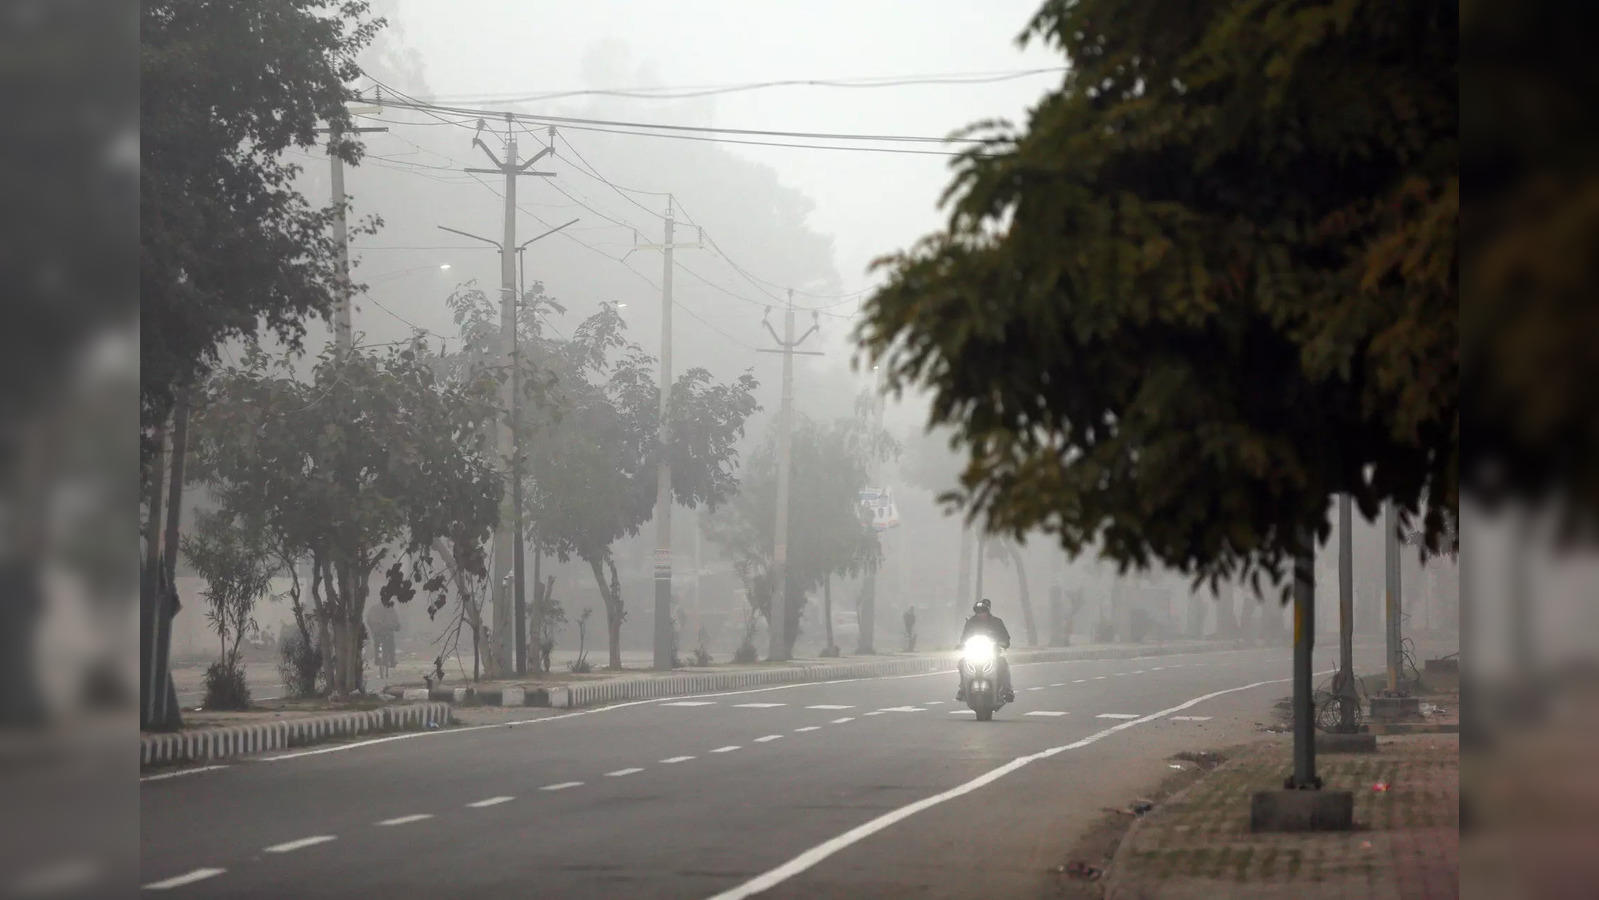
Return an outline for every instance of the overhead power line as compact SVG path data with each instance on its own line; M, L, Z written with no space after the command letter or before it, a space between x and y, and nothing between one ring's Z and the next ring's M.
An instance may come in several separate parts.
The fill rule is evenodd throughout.
M973 85L999 83L1044 74L1054 74L1066 71L1065 65L1011 71L888 76L868 76L849 78L786 79L733 84L672 87L647 87L569 90L555 92L508 94L498 93L463 95L454 102L531 102L587 96L602 96L662 100L684 99L783 87L814 87L864 89L928 85ZM442 102L450 98L430 97L432 102Z

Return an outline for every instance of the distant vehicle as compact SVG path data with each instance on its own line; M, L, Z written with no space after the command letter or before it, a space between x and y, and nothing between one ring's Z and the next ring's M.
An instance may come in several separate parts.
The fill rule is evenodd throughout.
M969 636L963 645L960 663L961 674L966 683L966 702L976 715L977 721L991 721L994 712L1006 704L999 685L999 665L1003 651L991 637L981 634Z

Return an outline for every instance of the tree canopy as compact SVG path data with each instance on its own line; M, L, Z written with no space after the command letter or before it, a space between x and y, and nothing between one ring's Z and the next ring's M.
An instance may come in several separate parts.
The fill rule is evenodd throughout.
M498 518L504 480L498 475L483 424L495 411L497 383L487 376L457 382L436 377L437 359L419 341L377 353L356 350L347 356L330 347L319 361L310 384L293 379L288 358L272 359L258 349L212 376L193 420L194 477L211 485L223 509L263 524L292 558L312 561L312 592L320 623L331 628L332 654L323 642L324 655L339 660L328 681L337 693L360 689L359 633L371 576L397 546L411 561L411 579L431 578L433 545L442 538L456 548L454 563L484 575L482 548ZM381 602L409 599L409 592L383 591Z
M368 18L368 3L357 0L159 0L141 6L140 230L141 410L145 427L164 419L176 389L197 384L217 361L217 346L229 338L253 337L262 326L289 345L298 345L306 316L328 313L340 276L330 224L334 210L310 205L290 184L299 167L283 159L285 149L316 145L318 123L350 129L346 85L359 74L353 56L371 41L383 22ZM359 161L359 145L346 136L332 149L348 163Z
M1072 62L1060 88L1039 102L1024 130L993 122L973 128L988 138L957 161L947 229L884 261L890 280L866 305L860 333L869 358L882 363L892 388L931 387L933 425L952 424L969 454L962 496L992 529L1019 535L1036 528L1052 533L1074 554L1091 545L1122 566L1161 563L1199 578L1282 573L1284 562L1330 532L1328 498L1348 491L1368 517L1388 498L1422 517L1428 542L1446 540L1445 513L1456 508L1459 456L1457 282L1458 156L1457 5L1345 0L1287 5L1247 2L1176 7L1156 0L1045 2L1020 39L1058 47Z

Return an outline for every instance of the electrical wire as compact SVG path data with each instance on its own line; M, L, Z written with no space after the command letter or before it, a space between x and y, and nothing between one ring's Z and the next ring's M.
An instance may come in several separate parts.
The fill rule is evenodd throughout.
M879 88L924 85L968 85L997 83L1042 74L1051 74L1067 71L1065 65L1022 70L980 73L946 73L904 76L868 76L856 78L792 79L735 84L653 88L587 89L507 96L494 94L472 95L484 102L531 102L585 96L603 96L639 99L684 99L781 87ZM438 103L445 98L427 98Z
M659 219L664 219L663 215L650 209L628 195L634 193L668 197L671 203L672 194L665 192L655 192L632 189L625 189L604 177L558 129L556 135L573 153L588 171L578 167L574 167L576 171L600 181L625 200L645 212Z
M643 281L656 291L661 291L662 287L644 274L631 267L623 258L612 256L592 245L562 231L554 232L599 256L618 264L624 269ZM680 300L674 300L674 306L705 326L728 340L746 350L755 350L753 346L740 340L701 316ZM553 227L550 223L518 204L516 208L547 228ZM483 187L503 199L504 194L485 181L474 177Z

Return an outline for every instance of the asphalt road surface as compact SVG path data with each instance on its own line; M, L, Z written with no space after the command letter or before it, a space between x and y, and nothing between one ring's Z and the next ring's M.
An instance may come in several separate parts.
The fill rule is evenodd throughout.
M534 716L509 724L431 732L274 754L201 771L141 779L141 881L148 889L195 897L429 897L474 896L673 897L1037 896L1078 830L1167 774L1170 754L1245 739L1289 690L1289 651L1276 649L1014 666L1018 701L981 724L953 700L954 675L944 674L808 684ZM1379 651L1362 648L1361 668L1380 665ZM1331 669L1332 649L1319 648L1316 670Z

